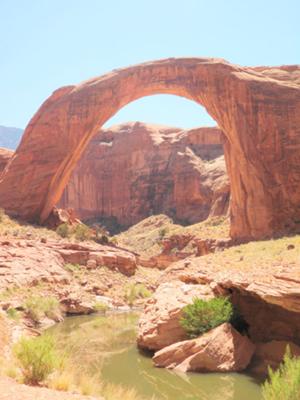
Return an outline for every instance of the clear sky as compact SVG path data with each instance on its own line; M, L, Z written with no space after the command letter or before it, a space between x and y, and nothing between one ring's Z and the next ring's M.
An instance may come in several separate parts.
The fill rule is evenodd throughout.
M56 88L68 84L76 83L119 67L154 59L178 56L220 57L241 65L275 65L300 63L300 0L112 0L0 0L0 125L24 127L40 105ZM109 123L114 123L137 120L189 127L211 123L210 118L202 108L191 102L170 95L146 97L123 108Z

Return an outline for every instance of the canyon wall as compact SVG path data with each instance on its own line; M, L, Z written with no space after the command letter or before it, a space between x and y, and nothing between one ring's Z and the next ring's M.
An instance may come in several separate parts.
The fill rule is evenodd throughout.
M223 153L222 132L217 128L199 128L189 130L137 122L115 126L109 129L103 129L92 139L74 171L58 205L62 208L73 208L80 219L103 218L113 218L116 225L128 227L153 214L165 213L180 223L194 223L205 219L210 215L221 215L227 212L229 200L229 185Z

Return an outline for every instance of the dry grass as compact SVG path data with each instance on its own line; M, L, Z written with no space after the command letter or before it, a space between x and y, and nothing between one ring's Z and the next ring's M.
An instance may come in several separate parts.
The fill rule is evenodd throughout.
M164 215L155 215L147 218L115 237L119 245L127 248L133 251L137 252L145 257L150 257L158 254L162 251L161 241L173 235L192 235L196 237L205 239L210 238L225 238L229 236L229 221L224 217L217 217L189 226L182 226L173 223L172 219Z
M0 236L12 236L20 238L29 238L33 239L48 238L52 238L59 239L59 236L53 231L44 227L30 224L23 222L18 221L6 215L2 209L0 209Z
M292 237L286 237L262 241L254 241L227 249L222 252L218 252L202 257L203 261L225 268L229 266L242 271L247 270L258 271L266 267L270 267L278 265L286 266L300 262L300 234Z

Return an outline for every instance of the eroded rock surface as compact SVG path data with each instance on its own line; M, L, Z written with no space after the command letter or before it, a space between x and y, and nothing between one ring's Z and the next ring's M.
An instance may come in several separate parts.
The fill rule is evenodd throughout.
M218 260L212 256L206 256L186 259L170 266L160 280L161 283L179 279L182 282L193 284L201 283L210 287L215 294L221 294L230 296L233 302L245 319L249 326L248 330L251 340L255 342L267 342L272 340L291 341L300 346L300 287L299 262L287 264L269 261L257 268L236 267L233 259L230 264L227 258L221 256Z
M193 297L199 297L205 299L209 299L215 296L208 285L188 285L179 281L175 281L170 283L165 283L159 286L152 298L148 300L143 313L139 321L137 341L139 347L153 350L157 350L179 341L186 339L186 334L179 322L183 307L187 304L192 303Z
M210 331L197 338L176 343L166 347L155 353L153 360L156 367L165 367L183 372L193 371L214 372L225 372L242 371L248 366L254 352L255 347L248 338L247 336L243 336L238 332L228 323L224 323Z
M113 247L96 244L71 243L49 239L44 242L42 241L26 239L7 239L3 237L0 240L0 290L4 290L11 285L19 286L28 285L34 285L40 282L45 282L55 284L61 282L66 284L69 280L70 276L64 268L65 263L85 265L88 268L95 268L104 266L130 276L135 272L137 266L135 255L130 252Z

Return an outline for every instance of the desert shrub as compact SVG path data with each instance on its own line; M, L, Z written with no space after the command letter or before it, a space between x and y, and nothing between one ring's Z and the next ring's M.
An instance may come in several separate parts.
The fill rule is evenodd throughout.
M74 372L70 366L67 370L63 369L62 371L59 370L54 372L49 378L49 380L47 380L47 387L57 390L62 391L71 391L76 385Z
M56 233L63 238L67 238L69 237L71 233L69 225L67 223L63 223L58 226L56 230Z
M91 233L90 229L87 225L81 224L77 224L74 229L74 233L76 240L83 241L90 239Z
M125 299L129 306L133 306L135 301L140 298L145 298L150 297L152 293L142 284L130 284L125 290Z
M55 369L59 363L59 358L55 350L55 346L54 339L50 336L44 335L37 338L29 338L31 339L22 338L14 347L14 353L20 365L25 383L32 384L37 384L45 380Z
M54 320L56 320L60 315L60 307L59 303L57 299L53 297L31 296L25 301L25 310L28 315L33 321L37 323L45 316Z
M9 308L6 312L8 317L14 320L18 321L20 318L20 313L14 308Z
M188 305L183 308L180 323L190 338L196 337L220 325L225 322L229 322L232 318L234 314L233 307L230 301L227 297L218 297L208 300L203 300L199 298L194 298L193 303Z
M94 311L99 312L106 313L106 312L109 308L109 306L107 304L100 301L97 301L94 305L93 307Z
M277 370L275 372L269 367L269 379L263 384L262 391L264 400L299 400L300 396L300 358L292 357L289 347L288 347L283 361Z

